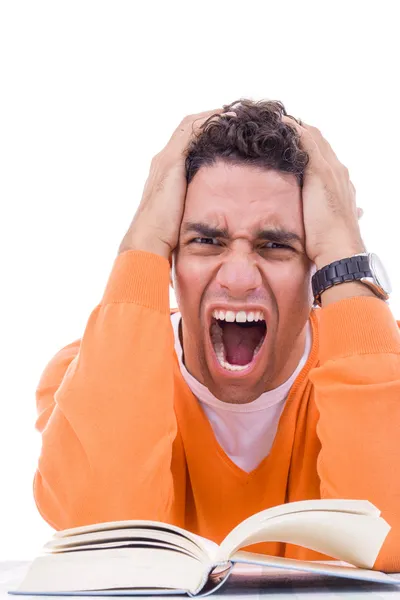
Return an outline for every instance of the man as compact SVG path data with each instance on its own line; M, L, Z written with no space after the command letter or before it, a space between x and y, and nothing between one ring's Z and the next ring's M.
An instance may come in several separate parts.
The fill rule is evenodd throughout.
M91 314L82 338L62 349L47 365L37 389L38 427L44 440L33 489L40 514L57 530L96 522L129 519L152 519L176 524L218 542L238 523L253 513L282 503L315 498L357 498L370 500L392 527L374 568L400 572L400 478L395 474L400 462L400 331L386 301L390 288L381 267L377 281L371 256L356 256L366 252L359 229L355 193L349 174L319 131L288 116L281 102L243 100L220 109L184 118L164 149L153 160L140 205L121 244L102 301ZM250 550L297 558L318 558L317 553L280 543L255 544ZM170 275L180 311L171 313L169 303Z

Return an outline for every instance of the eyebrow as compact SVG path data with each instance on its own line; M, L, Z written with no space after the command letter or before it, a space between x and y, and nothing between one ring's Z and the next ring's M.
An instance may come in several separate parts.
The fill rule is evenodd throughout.
M267 240L272 242L281 244L290 243L298 243L303 249L303 241L299 235L280 227L273 227L269 228L259 229L255 234L255 239L262 240ZM227 228L216 228L201 222L186 222L183 227L183 233L186 234L191 232L200 234L205 237L227 239L229 239L229 232Z

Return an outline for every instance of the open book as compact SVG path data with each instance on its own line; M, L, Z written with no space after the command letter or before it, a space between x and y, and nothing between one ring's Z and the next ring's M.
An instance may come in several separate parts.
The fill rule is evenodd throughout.
M142 594L172 594L207 595L219 588L227 579L235 563L247 563L282 569L292 569L364 580L400 584L399 578L371 570L390 528L376 507L367 501L353 500L307 500L274 507L251 516L232 530L220 545L180 528L162 522L144 521L125 521L95 524L57 532L44 547L42 555L34 560L25 578L17 590L9 592L15 594L125 595ZM300 545L345 562L348 566L330 565L315 561L302 561L246 552L243 548L256 542L278 541Z

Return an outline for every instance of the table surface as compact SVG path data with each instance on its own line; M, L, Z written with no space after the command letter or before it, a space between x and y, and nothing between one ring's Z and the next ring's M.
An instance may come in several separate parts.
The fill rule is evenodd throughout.
M285 600L297 598L301 599L310 598L314 600L320 600L345 598L347 600L360 600L368 596L370 600L395 599L400 600L400 587L382 584L355 581L323 576L317 577L302 573L290 576L290 580L280 577L271 581L271 577L266 575L266 569L257 566L241 565L236 565L228 581L224 584L223 588L207 597L211 600L215 598L222 597L226 600L230 598L237 600L250 600L252 596L259 598L263 596L273 599ZM26 561L6 561L0 563L0 600L29 600L27 599L38 600L39 596L11 596L6 593L16 588L25 575L30 563ZM179 599L181 600L187 596L180 595L157 596L166 600ZM43 596L48 600L55 598L59 600L63 596ZM96 596L87 597L86 600L94 600ZM151 598L151 596L140 596L144 598ZM105 597L96 597L105 600ZM74 599L79 600L79 596ZM119 600L124 600L120 596Z

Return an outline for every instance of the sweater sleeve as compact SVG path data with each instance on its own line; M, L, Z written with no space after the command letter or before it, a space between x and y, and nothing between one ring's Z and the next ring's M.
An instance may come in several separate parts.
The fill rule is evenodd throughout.
M344 299L319 310L319 339L320 365L310 371L310 379L314 385L315 401L319 411L317 432L321 445L317 468L321 484L321 498L331 498L366 499L375 504L392 527L373 568L390 572L400 572L400 479L399 475L400 453L400 322L396 322L387 303L377 298L363 296Z
M42 435L42 448L34 480L34 496L38 509L45 520L57 530L91 523L127 519L150 519L182 524L183 507L177 505L171 465L174 442L177 436L177 426L174 409L173 351L174 343L169 307L169 264L167 260L154 254L138 251L126 251L116 258L101 303L91 313L81 340L73 343L63 349L49 362L42 375L36 392L38 415L36 427Z

